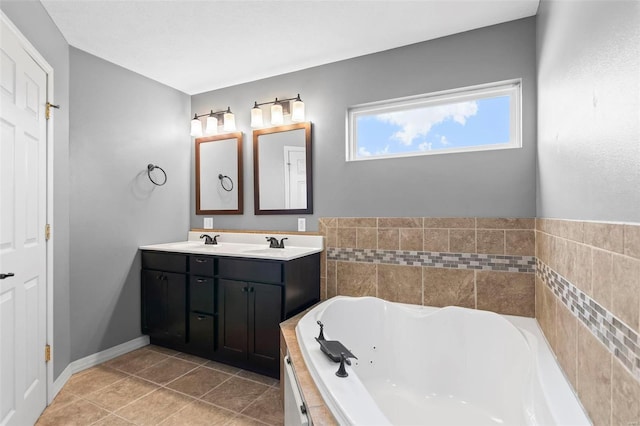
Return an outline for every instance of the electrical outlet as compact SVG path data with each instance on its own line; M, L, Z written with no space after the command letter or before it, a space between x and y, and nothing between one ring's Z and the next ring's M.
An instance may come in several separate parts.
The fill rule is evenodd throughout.
M302 232L306 231L306 219L304 218L298 218L298 231Z
M211 217L205 217L204 219L204 223L203 228L206 229L213 229L213 218Z

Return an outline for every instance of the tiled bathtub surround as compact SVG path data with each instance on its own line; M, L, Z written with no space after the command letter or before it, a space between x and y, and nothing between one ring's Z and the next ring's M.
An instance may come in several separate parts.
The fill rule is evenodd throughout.
M640 424L640 298L640 225L602 223L546 219L538 219L536 225L536 251L537 263L536 286L536 316L562 367L595 425L619 425Z
M323 256L322 275L322 298L338 295L376 296L393 301L434 306L454 305L495 311L500 313L529 316L534 316L535 219L437 218L320 218L320 233L326 236L327 249Z

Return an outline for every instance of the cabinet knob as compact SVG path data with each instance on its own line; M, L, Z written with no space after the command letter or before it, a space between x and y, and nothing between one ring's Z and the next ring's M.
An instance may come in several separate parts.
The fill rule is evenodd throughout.
M195 258L195 262L200 263L207 263L208 261L208 259L202 258Z
M207 318L207 317L202 315L198 315L197 317L198 321L206 320Z
M200 279L202 278L196 280L197 283L204 283L208 281L205 279Z

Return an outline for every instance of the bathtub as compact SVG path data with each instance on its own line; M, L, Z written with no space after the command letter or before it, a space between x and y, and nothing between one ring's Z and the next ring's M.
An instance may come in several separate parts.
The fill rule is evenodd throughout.
M498 315L490 312L456 307L434 308L388 302L372 297L355 298L338 296L322 303L307 313L297 324L296 335L307 367L327 405L339 424L368 425L534 425L587 425L591 423L556 362L535 320L531 318ZM319 333L318 319L323 323L325 340L340 340L356 357L346 369L349 376L343 379L334 375L339 366L322 353L315 339Z

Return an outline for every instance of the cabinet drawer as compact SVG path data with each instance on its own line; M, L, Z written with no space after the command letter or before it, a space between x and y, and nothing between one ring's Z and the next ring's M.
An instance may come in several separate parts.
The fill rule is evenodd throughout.
M214 316L194 313L191 313L189 318L190 322L189 345L190 349L199 354L205 356L211 356L215 350L214 345Z
M180 273L186 273L187 269L187 255L157 252L143 251L142 254L142 269L150 269Z
M214 314L214 279L209 277L205 277L191 276L190 281L190 310L200 313Z
M191 255L190 258L190 273L193 275L212 277L214 276L214 269L215 258L211 256L201 256Z
M220 258L218 265L218 274L221 278L225 278L237 280L273 283L282 283L282 264L279 262L251 260Z

